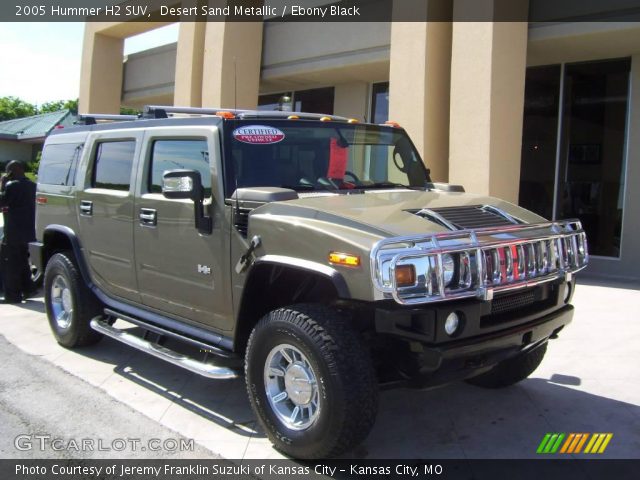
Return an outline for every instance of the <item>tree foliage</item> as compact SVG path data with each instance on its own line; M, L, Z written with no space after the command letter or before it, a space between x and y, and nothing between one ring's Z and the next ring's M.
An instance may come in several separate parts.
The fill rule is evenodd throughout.
M73 100L62 100L46 102L42 104L38 110L38 113L46 113L58 111L65 109L68 109L72 111L77 112L78 108L78 99Z
M30 116L35 114L36 110L35 106L16 97L10 96L5 97L0 97L0 121L8 120Z

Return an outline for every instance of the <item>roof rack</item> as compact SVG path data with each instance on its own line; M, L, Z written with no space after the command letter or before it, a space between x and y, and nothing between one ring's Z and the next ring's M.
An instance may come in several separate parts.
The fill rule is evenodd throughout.
M215 115L221 112L229 112L235 114L247 112L248 110L233 109L213 108L185 107L173 106L148 105L144 107L143 114L143 118L168 118L168 114L174 114Z
M82 114L78 115L78 119L75 123L79 125L96 125L98 120L105 121L130 121L139 119L139 115L129 115L107 114Z

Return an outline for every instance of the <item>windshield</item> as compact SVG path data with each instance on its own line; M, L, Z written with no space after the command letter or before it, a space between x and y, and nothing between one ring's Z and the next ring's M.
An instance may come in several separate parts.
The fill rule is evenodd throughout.
M288 188L301 192L362 190L367 189L409 187L424 187L428 177L426 169L405 132L397 128L327 122L255 119L248 121L225 121L225 181L226 192L229 197L236 188L270 186Z

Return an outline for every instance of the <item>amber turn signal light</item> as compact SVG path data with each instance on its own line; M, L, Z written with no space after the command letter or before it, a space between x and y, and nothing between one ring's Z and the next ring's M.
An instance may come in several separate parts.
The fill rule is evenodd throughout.
M342 265L356 267L360 266L360 257L355 255L348 254L336 252L330 252L328 258L330 263L338 265Z
M416 279L416 273L414 265L397 265L395 269L395 278L397 287L402 287L411 286L415 285Z

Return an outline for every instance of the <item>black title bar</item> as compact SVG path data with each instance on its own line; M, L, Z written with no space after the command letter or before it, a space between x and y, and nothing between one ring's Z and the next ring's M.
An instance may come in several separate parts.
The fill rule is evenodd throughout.
M0 4L0 22L125 22L129 21L144 22L214 21L251 22L261 21L282 22L424 22L475 21L580 22L584 21L597 22L611 21L620 22L640 21L640 0L360 0L229 0L48 0L3 0Z

